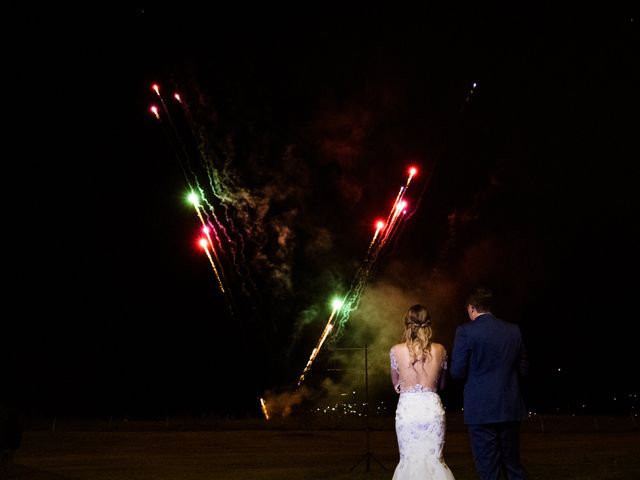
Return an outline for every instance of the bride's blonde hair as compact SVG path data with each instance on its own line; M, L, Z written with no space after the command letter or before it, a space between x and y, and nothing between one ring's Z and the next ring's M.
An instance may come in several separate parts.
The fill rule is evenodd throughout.
M402 340L406 343L410 354L412 365L418 361L424 362L426 358L430 355L432 333L431 321L431 317L426 307L420 304L416 304L409 308L405 316L404 323L405 328Z

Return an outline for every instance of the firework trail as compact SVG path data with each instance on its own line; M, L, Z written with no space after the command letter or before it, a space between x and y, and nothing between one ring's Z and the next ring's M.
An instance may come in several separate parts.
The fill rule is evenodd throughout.
M200 238L198 244L199 242L200 247L204 250L212 268L218 283L218 285L225 299L231 315L235 317L235 314L231 298L229 292L225 290L223 282L220 273L216 267L216 263L213 258L212 253L217 259L217 254L215 249L210 238Z
M477 86L478 86L476 82L473 82L472 86L469 90L465 99L465 100L460 109L461 113L464 109L466 104L469 103L472 97L475 93Z
M150 110L159 121L160 119L160 117L158 109L156 105L152 105L150 108Z
M338 327L336 330L336 337L341 334L352 312L358 308L366 283L370 276L378 258L388 243L394 236L398 230L398 226L403 222L406 217L407 202L405 196L412 179L416 174L418 170L414 167L409 168L409 175L406 184L399 191L392 205L385 224L384 221L381 229L376 228L376 232L373 237L365 259L356 273L345 298L343 307L340 311L337 321ZM381 226L379 220L376 227Z
M328 320L324 330L316 346L313 350L307 363L302 373L299 378L298 382L298 386L300 386L304 379L312 364L320 350L324 342L332 330L334 326L333 322L337 312L339 311L343 304L343 300L336 299L333 303L333 309L331 314Z
M245 286L247 282L256 290L244 257L244 238L235 227L229 213L232 197L230 191L236 187L235 182L229 181L230 177L225 171L221 175L203 146L202 136L197 136L188 106L179 93L175 93L172 98L180 105L190 131L191 137L196 140L197 146L188 147L178 129L178 124L173 120L170 109L160 92L159 84L153 84L151 88L159 99L163 112L162 116L156 104L149 109L168 131L162 118L166 117L170 132L166 132L170 138L170 142L182 169L190 192L189 199L194 206L203 228L212 230L216 238L217 249L213 247L213 242L208 232L204 233L208 240L207 254L213 253L216 262L210 259L222 291L228 296L230 291L224 288L224 273L218 252L230 254L225 258L232 264L244 294L252 301L251 295ZM224 213L222 217L216 214L216 207L208 198L208 190L211 196L222 209ZM191 157L198 156L199 163L193 162ZM226 172L228 162L221 165Z
M325 341L331 332L335 331L334 336L339 337L350 317L351 312L357 310L365 287L380 254L388 243L394 236L405 219L407 211L407 203L404 198L411 182L418 170L414 167L410 167L405 185L401 187L390 209L386 222L379 219L376 223L376 228L363 262L357 271L346 294L343 299L334 301L333 309L322 334L311 354L307 363L298 380L298 387L300 387Z
M369 245L367 252L367 256L370 254L378 236L379 232L384 228L385 224L382 220L378 220L376 223L376 228L375 233Z
M151 87L160 100L164 114L161 118L159 109L156 105L151 105L150 110L161 124L183 172L183 174L190 190L193 190L192 179L198 179L190 167L189 156L186 147L182 141L180 135L175 127L168 108L160 92L159 86L155 83ZM167 124L161 119L166 118L170 128L170 132L167 131Z
M170 135L170 142L176 156L183 172L187 184L191 192L188 196L189 202L193 204L197 215L204 228L210 223L207 215L207 222L203 217L200 201L200 197L194 193L194 190L202 191L198 183L197 178L188 163L188 156L186 148L180 139L176 129L175 128L173 122L170 118L169 111L159 92L159 88L157 84L153 84L152 88L156 93L160 99L165 113L172 128L173 135ZM158 120L162 122L159 111L156 105L151 105L150 110ZM221 266L217 253L213 246L213 242L210 242L211 250L214 254L221 270ZM191 177L195 177L196 187L191 184ZM181 151L176 147L175 142L177 142L182 146ZM217 238L217 231L214 229L216 236ZM215 275L219 278L217 271ZM217 245L222 245L219 241ZM207 232L207 237L210 237Z
M210 213L214 221L224 237L229 248L232 263L239 278L246 281L254 291L258 291L246 263L245 252L245 242L244 237L235 226L229 210L235 196L232 192L237 192L239 189L235 176L228 171L229 161L220 161L218 156L204 139L205 135L199 134L187 103L186 103L177 92L174 97L181 106L183 114L192 136L197 141L198 155L200 166L204 171L207 183L213 196L222 208L225 222L220 221L216 215L214 205L206 200L204 190L200 187L200 194L204 197ZM252 298L247 290L245 282L241 281L241 286L248 299ZM231 234L227 233L224 223L228 224ZM222 170L216 167L213 160L220 164ZM238 209L237 200L234 208ZM232 236L236 237L237 241L233 240Z
M201 239L199 243L207 255L216 277L221 290L224 296L230 311L233 313L234 309L232 305L232 299L229 291L224 288L225 281L223 281L224 277L224 271L212 238L210 234L211 230L213 229L218 245L220 244L220 240L215 229L208 224L204 219L201 212L201 206L198 195L191 191L187 199L192 203L196 211L196 213L202 224L202 231L206 238ZM211 257L211 252L215 260Z
M226 293L221 279L212 257L209 249L210 245L209 241L205 238L201 238L199 242L200 246L202 247L206 254L209 260L219 284L220 289L224 295Z
M259 399L261 406L262 411L265 418L268 421L270 418L269 414L265 400L261 397Z
M211 247L215 252L210 234L211 229L213 229L218 245L222 245L216 229L210 226L210 222L204 220L202 214L200 201L198 195L192 192L188 195L188 201L194 206L197 215L202 225L202 230L208 239ZM221 264L219 263L219 267L221 271L222 269ZM216 252L216 259L219 261Z

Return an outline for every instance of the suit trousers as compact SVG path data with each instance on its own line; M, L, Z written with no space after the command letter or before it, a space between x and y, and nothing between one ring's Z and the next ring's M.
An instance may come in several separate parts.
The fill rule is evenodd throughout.
M471 424L467 425L473 457L477 473L481 480L499 480L501 470L506 480L526 480L527 476L520 460L520 422L501 422L488 424Z

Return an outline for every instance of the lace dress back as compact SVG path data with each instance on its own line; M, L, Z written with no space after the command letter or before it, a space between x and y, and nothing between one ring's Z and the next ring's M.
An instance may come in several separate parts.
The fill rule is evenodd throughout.
M423 362L411 362L406 346L400 345L390 350L391 375L394 387L400 395L396 411L395 424L400 456L400 460L394 472L393 480L455 480L442 456L445 434L445 412L439 396L436 391L439 377L447 366L446 352L442 346L432 349L432 356Z
M425 391L436 392L439 378L447 368L447 354L445 349L440 346L432 348L431 356L421 360L412 361L410 357L408 349L404 346L397 346L390 351L391 373L395 388L398 393L414 391Z

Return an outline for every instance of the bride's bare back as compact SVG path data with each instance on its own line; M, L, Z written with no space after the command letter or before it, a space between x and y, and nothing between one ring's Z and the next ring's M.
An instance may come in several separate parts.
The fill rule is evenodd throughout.
M431 343L430 348L430 355L426 355L424 359L420 358L416 361L412 362L409 350L405 342L393 346L390 351L391 365L391 375L393 384L397 392L413 390L419 385L426 390L437 391L438 381L443 369L446 369L446 363L447 357L446 350L442 344L436 343Z

